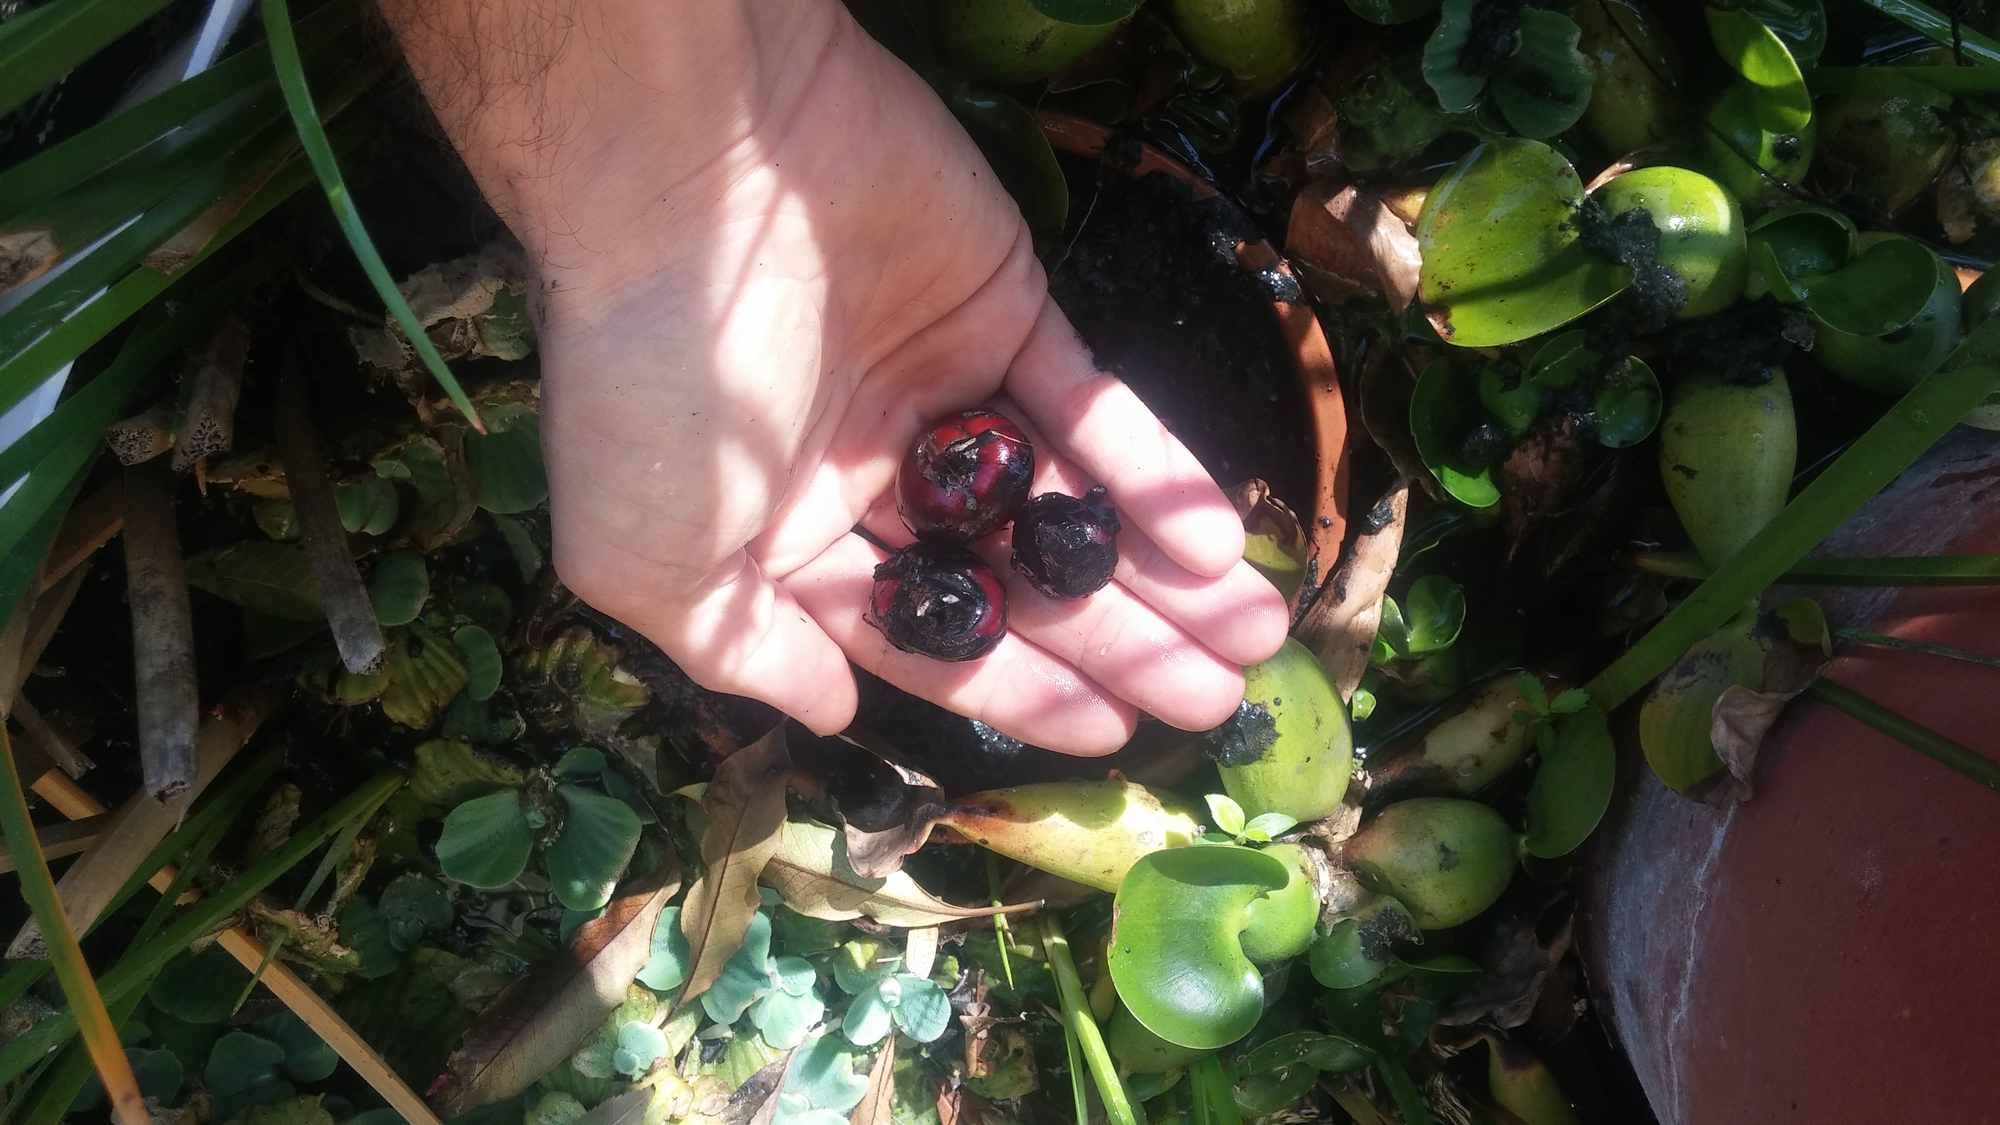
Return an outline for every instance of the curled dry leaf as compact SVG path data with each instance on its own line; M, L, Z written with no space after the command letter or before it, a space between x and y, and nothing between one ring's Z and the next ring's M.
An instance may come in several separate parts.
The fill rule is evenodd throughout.
M1725 767L1724 781L1702 794L1713 803L1732 804L1749 800L1753 793L1752 777L1763 740L1789 704L1818 678L1829 658L1817 643L1801 643L1781 634L1768 641L1760 690L1733 683L1724 689L1713 706L1710 736L1714 751Z
M541 965L504 990L470 1026L458 1048L451 1054L433 1100L449 1115L457 1115L484 1104L516 1096L569 1057L626 997L628 988L650 956L653 928L660 912L681 887L678 865L670 859L658 872L612 900L602 915L581 925L569 947L554 963Z
M706 991L741 945L748 926L760 903L758 881L780 844L779 830L785 825L787 780L791 767L783 725L723 761L700 801L707 823L699 843L705 871L690 887L679 920L690 947L690 974L674 1006L682 1006Z
M1588 462L1582 454L1578 419L1569 413L1540 421L1499 466L1501 501L1506 540L1505 558L1511 563L1525 543L1565 509L1578 486Z
M904 858L925 846L938 819L950 808L943 792L930 777L909 766L891 742L874 732L852 729L838 737L797 743L792 754L799 782L838 809L849 862L858 875L880 879L901 870Z
M1486 971L1473 979L1439 1018L1441 1025L1467 1026L1487 1021L1507 1029L1522 1026L1535 1011L1542 991L1570 949L1576 905L1574 899L1560 891L1552 896L1500 908L1488 923L1477 959Z
M846 859L843 839L832 828L811 822L791 821L783 823L777 848L764 869L762 882L779 892L786 906L802 915L827 921L845 921L864 916L894 927L927 927L961 919L1035 909L1039 903L1026 903L1000 907L960 907L938 899L901 871L879 879L860 876Z
M1380 620L1381 602L1399 557L1408 506L1410 480L1399 476L1373 508L1359 521L1355 538L1335 572L1329 577L1295 631L1301 640L1313 649L1345 699L1351 696L1369 665L1370 652Z
M1295 199L1286 234L1285 251L1321 299L1336 302L1356 297L1386 299L1395 312L1405 311L1416 297L1421 258L1416 239L1407 225L1374 194L1353 187L1320 182L1306 187Z

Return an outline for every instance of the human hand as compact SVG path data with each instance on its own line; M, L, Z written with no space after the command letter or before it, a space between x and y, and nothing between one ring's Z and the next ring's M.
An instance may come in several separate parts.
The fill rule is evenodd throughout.
M575 594L647 635L704 687L766 700L822 733L845 727L857 706L849 660L905 689L1034 744L1074 753L1107 753L1129 738L1140 709L1181 728L1207 729L1229 717L1242 696L1241 668L1276 651L1289 623L1283 598L1242 560L1241 521L1205 472L1118 380L1099 372L1052 300L1023 220L981 156L926 85L865 35L834 0L673 6L642 0L458 0L442 9L398 0L385 7L432 102L487 193L539 264L547 449L557 570ZM1057 602L1037 593L1008 568L1005 531L978 546L1008 585L1010 634L984 659L955 665L897 651L862 616L879 551L855 527L893 545L909 541L891 497L895 469L921 429L938 415L987 404L1022 422L1037 446L1036 492L1107 486L1126 523L1115 582L1085 599ZM547 33L539 56L510 38Z

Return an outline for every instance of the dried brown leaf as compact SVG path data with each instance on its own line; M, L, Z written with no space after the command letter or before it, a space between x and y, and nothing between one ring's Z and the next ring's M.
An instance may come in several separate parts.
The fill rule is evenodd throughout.
M644 1121L654 1099L655 1091L650 1087L641 1087L617 1095L602 1102L576 1121L575 1125L637 1125Z
M779 1108L777 1094L796 1054L795 1048L765 1065L731 1093L722 1111L714 1116L712 1125L771 1125Z
M1295 631L1303 643L1314 650L1344 699L1351 695L1369 666L1369 657L1380 619L1381 601L1399 557L1408 506L1409 480L1400 476L1358 524L1356 538Z
M850 1116L850 1125L894 1125L895 1092L894 1067L899 1036L893 1035L887 1037L870 1070L867 1091Z
M871 731L851 729L838 737L800 742L793 746L792 761L798 770L794 778L804 792L830 803L839 813L849 861L857 873L868 878L883 878L901 869L904 858L925 846L937 821L950 807L934 779L911 766L894 743Z
M782 825L778 847L764 869L763 882L779 892L789 909L825 921L847 921L864 915L890 926L917 927L940 925L949 921L1033 909L1033 903L1001 907L962 907L945 902L926 891L904 872L873 879L860 876L847 861L841 835L825 825L789 820Z
M939 948L940 931L936 926L911 928L907 931L904 959L906 971L916 976L929 977L934 966Z
M1447 1026L1466 1026L1487 1021L1504 1028L1516 1028L1526 1023L1536 1006L1544 987L1571 947L1576 900L1558 892L1555 896L1510 906L1495 912L1487 923L1477 959L1487 972L1473 978L1438 1020Z
M1568 504L1580 481L1586 462L1582 455L1578 421L1574 415L1566 413L1538 424L1512 451L1499 468L1501 502L1506 541L1505 558L1511 563L1524 543L1534 536Z
M706 870L690 887L680 915L681 928L690 945L691 968L675 1007L686 1004L709 988L741 945L750 920L760 905L758 881L779 846L779 832L785 823L787 782L791 767L783 725L723 761L701 799L701 807L707 821L699 847Z
M1341 301L1352 297L1385 298L1397 313L1407 309L1416 296L1421 258L1416 239L1402 219L1388 209L1378 197L1355 187L1321 183L1308 186L1296 197L1289 221L1285 244L1286 252L1323 301Z
M1711 743L1725 767L1724 782L1702 793L1712 803L1733 804L1749 800L1753 794L1752 778L1763 741L1786 707L1818 678L1828 659L1818 644L1801 644L1780 635L1770 641L1765 657L1761 690L1732 684L1721 693L1712 709Z
M571 1055L621 1001L650 954L654 921L681 885L677 864L670 860L661 870L613 899L602 915L580 926L568 950L553 963L542 965L505 990L472 1024L458 1048L450 1056L437 1100L447 1113L455 1116L482 1104L515 1096Z

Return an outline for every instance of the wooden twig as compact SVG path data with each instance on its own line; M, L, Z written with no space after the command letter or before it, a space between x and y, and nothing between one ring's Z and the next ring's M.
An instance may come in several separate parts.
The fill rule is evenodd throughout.
M180 547L174 498L176 478L165 464L131 467L125 473L129 506L123 538L134 657L137 731L144 786L154 799L164 801L186 791L196 774L195 746L199 719L191 606L184 559Z
M196 365L183 384L180 425L172 462L176 472L186 472L203 459L233 449L236 413L249 347L249 333L240 318L226 315L215 330Z
M231 927L220 934L216 943L253 974L263 967L262 983L375 1089L410 1125L439 1125L440 1120L424 1101L325 1000L284 963L275 961L266 966L267 946L238 927ZM51 771L33 783L34 792L65 816L79 819L104 815L106 808L64 775ZM170 864L154 874L148 883L163 893L173 881L177 871Z
M61 582L122 530L125 512L125 496L122 476L113 476L104 484L74 505L58 531L42 569L40 588L45 593Z
M72 742L46 720L25 696L16 696L11 717L21 728L16 744L17 760L30 757L58 768L74 779L94 769L95 763L75 747Z
M83 854L64 874L59 885L66 916L75 930L86 932L148 853L177 826L190 805L244 745L280 702L278 690L262 686L236 690L201 724L196 749L197 770L191 784L174 797L163 802L141 791L116 812L114 822L98 846ZM31 920L16 936L7 955L14 957L34 957L40 948L41 933Z
M102 835L110 819L107 814L79 820L37 827L37 835L44 859L52 860L77 854L90 848ZM16 870L15 858L10 850L0 845L0 875Z
M309 419L304 380L294 371L288 371L280 389L276 418L279 443L292 501L301 526L303 541L318 584L322 606L346 669L356 674L377 670L385 654L384 638L351 551L340 519L333 487L319 453L316 433Z

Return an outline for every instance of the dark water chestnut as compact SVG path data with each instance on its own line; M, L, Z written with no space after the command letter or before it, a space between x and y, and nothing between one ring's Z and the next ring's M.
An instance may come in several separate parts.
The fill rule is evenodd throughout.
M899 649L949 662L970 661L988 653L1005 634L1007 613L1004 587L992 569L967 550L953 544L919 541L897 551L876 567L867 619Z
M941 419L922 435L899 469L896 484L898 510L910 531L919 538L967 543L1000 529L1013 519L1028 499L1034 466L1034 448L1015 423L1001 414L975 409Z
M1047 493L1034 497L1021 510L1014 521L1012 566L1039 591L1053 598L1081 598L1094 592L1109 582L1118 560L1116 537L1122 525L1103 487L1093 487L1081 499L1058 493Z

